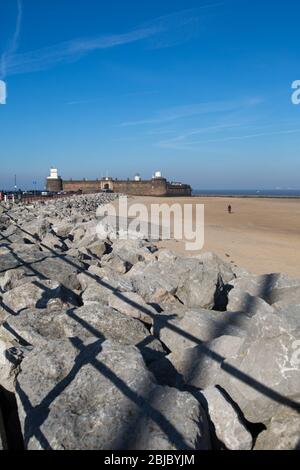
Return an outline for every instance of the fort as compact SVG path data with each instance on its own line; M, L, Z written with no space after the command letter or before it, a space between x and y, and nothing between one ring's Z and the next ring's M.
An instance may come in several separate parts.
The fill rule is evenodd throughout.
M168 182L166 178L162 177L161 172L157 171L150 180L143 180L138 174L131 180L120 180L108 177L92 180L88 180L84 179L80 180L65 180L60 177L57 169L51 168L50 173L46 181L46 187L47 191L52 193L67 192L78 192L85 193L92 192L109 191L128 195L143 196L175 197L186 196L191 196L192 190L190 185L177 182Z

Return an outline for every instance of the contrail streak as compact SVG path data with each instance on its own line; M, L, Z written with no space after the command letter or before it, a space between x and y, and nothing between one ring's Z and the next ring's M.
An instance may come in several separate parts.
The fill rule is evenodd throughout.
M96 37L90 37L79 39L73 39L60 43L27 52L10 54L10 58L9 63L6 63L6 71L7 75L11 75L35 72L45 70L64 62L72 62L78 60L93 51L125 45L148 39L150 41L155 39L157 42L151 47L168 47L179 43L189 39L191 35L189 25L201 19L203 11L210 8L214 8L225 5L223 2L209 4L194 8L182 10L159 17L143 23L132 30L117 34L103 35Z
M7 69L9 65L11 58L15 53L18 47L21 28L22 21L23 9L22 0L17 0L17 16L15 32L7 50L3 53L1 60L0 75L0 77L4 79L6 77L7 73Z

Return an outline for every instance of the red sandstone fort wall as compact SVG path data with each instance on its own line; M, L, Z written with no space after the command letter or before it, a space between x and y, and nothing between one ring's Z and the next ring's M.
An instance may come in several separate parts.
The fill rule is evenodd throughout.
M112 190L117 193L121 193L129 195L140 196L156 196L160 197L169 196L187 196L191 195L191 188L187 185L173 185L167 182L167 180L163 178L149 180L145 181L119 180L112 180L108 181L98 180L53 180L47 179L47 190L51 192L58 192L62 191L71 192L96 192L105 189L106 185Z
M167 193L167 183L165 179L155 179L157 180L141 181L114 180L109 184L112 190L117 193L122 193L130 195L143 196L165 196ZM83 180L79 181L77 180L63 181L63 190L69 192L73 192L80 191L84 192L93 191L97 191L101 190L101 180L97 181L93 181ZM102 186L104 186L105 182L102 182Z
M101 187L101 181L99 180L70 180L66 181L63 181L63 190L69 192L75 192L80 191L84 192L95 191L100 191Z
M114 181L113 188L115 192L122 193L130 195L143 196L165 196L167 192L167 183L165 179L155 179L157 180L141 181Z
M192 192L192 190L190 186L188 185L180 185L182 186L169 184L167 186L167 194L165 195L172 197L186 197L191 196Z

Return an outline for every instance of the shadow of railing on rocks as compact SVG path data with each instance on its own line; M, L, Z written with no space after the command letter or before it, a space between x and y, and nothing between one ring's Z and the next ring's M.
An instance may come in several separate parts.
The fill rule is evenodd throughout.
M256 317L255 309L257 308L256 301L258 297L264 300L267 298L270 292L275 285L278 279L278 274L273 274L271 275L267 275L261 278L262 282L260 287L257 291L256 296L250 295L246 292L246 301L242 303L242 308L240 312L227 311L223 313L221 322L213 327L212 337L218 337L222 335L232 335L232 328L234 326L243 328L243 323L246 321L251 322L251 318ZM206 351L197 356L197 369L201 370L201 364L207 356ZM186 369L190 371L192 364L187 361ZM202 352L203 347L201 347Z
M284 405L300 413L300 406L297 402L286 397L246 374L230 364L226 363L226 358L219 354L211 350L199 339L191 334L183 330L166 318L163 327L167 328L182 337L201 347L204 355L207 355L221 366L223 370L240 381L279 404ZM42 247L48 250L50 254L54 255L73 267L112 292L122 301L139 310L143 313L147 315L155 321L156 315L150 310L127 298L107 282L95 275L85 269L81 269L77 264L62 254L45 245L40 243ZM182 437L178 432L158 411L154 409L142 398L143 408L147 410L150 417L166 434L176 446L186 445L182 442ZM139 406L141 406L141 398L134 392L118 377L103 364L95 359L97 366L97 370L108 378L131 400ZM44 406L49 406L53 396L57 396L57 392L61 390L62 384L55 387L55 393L49 394L42 402ZM233 320L231 316L223 326L223 330L220 324L219 335L221 335ZM87 327L86 323L76 315L73 310L72 318L79 322L82 326ZM49 444L45 439L43 435L39 435L44 448L49 448ZM25 401L28 399L19 387L18 392L20 397ZM74 367L73 374L78 366L78 360ZM31 234L25 231L18 225L20 229L29 235ZM80 340L77 340L77 347L79 348ZM62 383L68 385L68 379ZM31 403L26 403L30 410ZM187 446L178 448L189 448ZM29 263L22 263L26 266ZM73 377L72 373L69 377ZM35 269L36 273L39 270Z
M71 383L84 365L90 364L104 377L108 380L126 397L140 409L142 414L148 416L165 434L173 445L178 449L192 450L178 431L163 414L151 406L147 399L147 392L145 397L140 395L132 389L108 367L104 363L97 359L97 355L101 353L103 340L104 342L105 336L86 346L79 338L69 338L74 347L79 351L71 371L57 384L52 389L37 406L32 406L26 394L17 381L16 390L21 401L26 415L24 423L25 448L28 448L29 441L33 436L37 439L43 450L51 450L51 445L41 430L42 425L46 420L49 414L51 405ZM112 436L112 449L117 449L121 450L126 448L126 439L128 436L128 429L122 429L120 436ZM133 429L133 424L131 421L130 426L131 432Z
M59 382L54 386L38 405L32 406L28 397L17 381L16 386L16 390L23 407L26 414L24 421L23 429L25 440L24 444L26 449L28 448L29 440L35 436L39 443L44 450L51 449L51 445L42 432L41 427L49 415L51 403L57 398L74 379L81 368L88 360L88 352L96 348L96 354L100 352L103 339L101 339L90 345L84 350L79 353L74 362L74 365L68 374Z
M268 303L272 304L272 299L270 295L276 284L280 276L280 274L270 274L262 277L265 279L263 280L262 285L258 294L258 296L264 300Z
M72 343L77 346L80 351L78 358L75 361L75 365L67 376L51 390L38 406L34 407L31 404L27 396L18 383L16 389L23 406L26 411L26 415L24 425L24 435L26 436L25 447L26 448L31 437L35 437L38 441L43 449L51 449L51 445L40 428L42 424L47 418L50 404L55 400L72 381L83 365L82 356L86 354L86 350L80 340L73 339ZM118 377L106 366L94 358L86 362L91 362L93 366L120 389L122 393L142 409L141 414L146 414L162 429L176 448L181 449L191 450L180 433L177 430L162 414L150 405L145 399L130 389L127 384ZM100 345L106 338L87 322L82 319L71 309L67 313L72 319L76 321L94 336L101 339L101 342L97 341L94 345ZM10 251L20 263L21 266L25 266L31 270L38 278L42 274L30 265L33 263L25 263L10 247ZM72 265L78 270L78 265L63 257L64 256L44 244L43 247L48 249L51 253ZM23 345L27 344L6 322L3 326ZM42 284L35 281L34 283L47 292L47 287ZM121 442L128 433L122 432ZM100 280L97 276L91 276L98 281ZM115 292L115 289L107 284L110 289ZM96 353L96 355L100 352L100 348ZM85 270L80 270L87 274ZM45 275L41 277L45 280ZM12 314L17 315L12 310ZM6 357L10 360L10 356Z
M224 363L224 370L243 382L269 397L273 400L290 407L300 412L300 405L295 401L285 397L256 380L241 372L234 367ZM117 297L125 303L139 310L154 320L155 316L152 311L126 297L107 282L95 275L84 269L81 269L77 264L43 243L40 243L43 248L47 249L51 253L98 283L112 292ZM196 345L203 345L204 352L208 354L217 362L221 364L225 361L226 358L212 351L205 347L204 343L197 338L181 329L175 325L169 323L167 318L164 327L169 329L191 341ZM31 237L32 234L23 229L11 216L9 216L20 230L21 230ZM220 337L221 335L221 325L220 327ZM225 327L229 325L225 323ZM231 316L231 321L234 319Z
M7 313L13 316L15 316L19 314L16 312L3 302L3 300L0 296L0 308L1 308Z
M56 298L62 300L63 304L67 305L71 305L75 307L79 307L83 305L83 304L79 296L64 285L62 293L59 289L49 288L36 280L31 283L43 291L42 297L38 301L35 308L47 308L47 304L50 298L53 302Z
M114 436L115 448L119 448L119 446L125 443L125 445L122 450L127 447L126 444L131 437L128 433L129 430L134 431L137 422L140 416L147 416L155 423L168 438L172 445L179 450L192 450L190 446L185 441L182 435L168 419L159 411L151 405L150 392L145 392L145 396L141 396L133 390L119 377L109 368L95 357L93 357L90 362L93 367L120 390L125 397L126 397L140 409L139 416L132 422L128 425L128 429L122 429L120 436ZM80 350L83 346L82 342L76 338L72 343Z

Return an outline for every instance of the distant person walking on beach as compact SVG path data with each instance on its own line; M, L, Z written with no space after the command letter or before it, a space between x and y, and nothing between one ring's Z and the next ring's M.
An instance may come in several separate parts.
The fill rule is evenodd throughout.
M228 205L228 213L231 214L232 214L232 206L230 205Z

